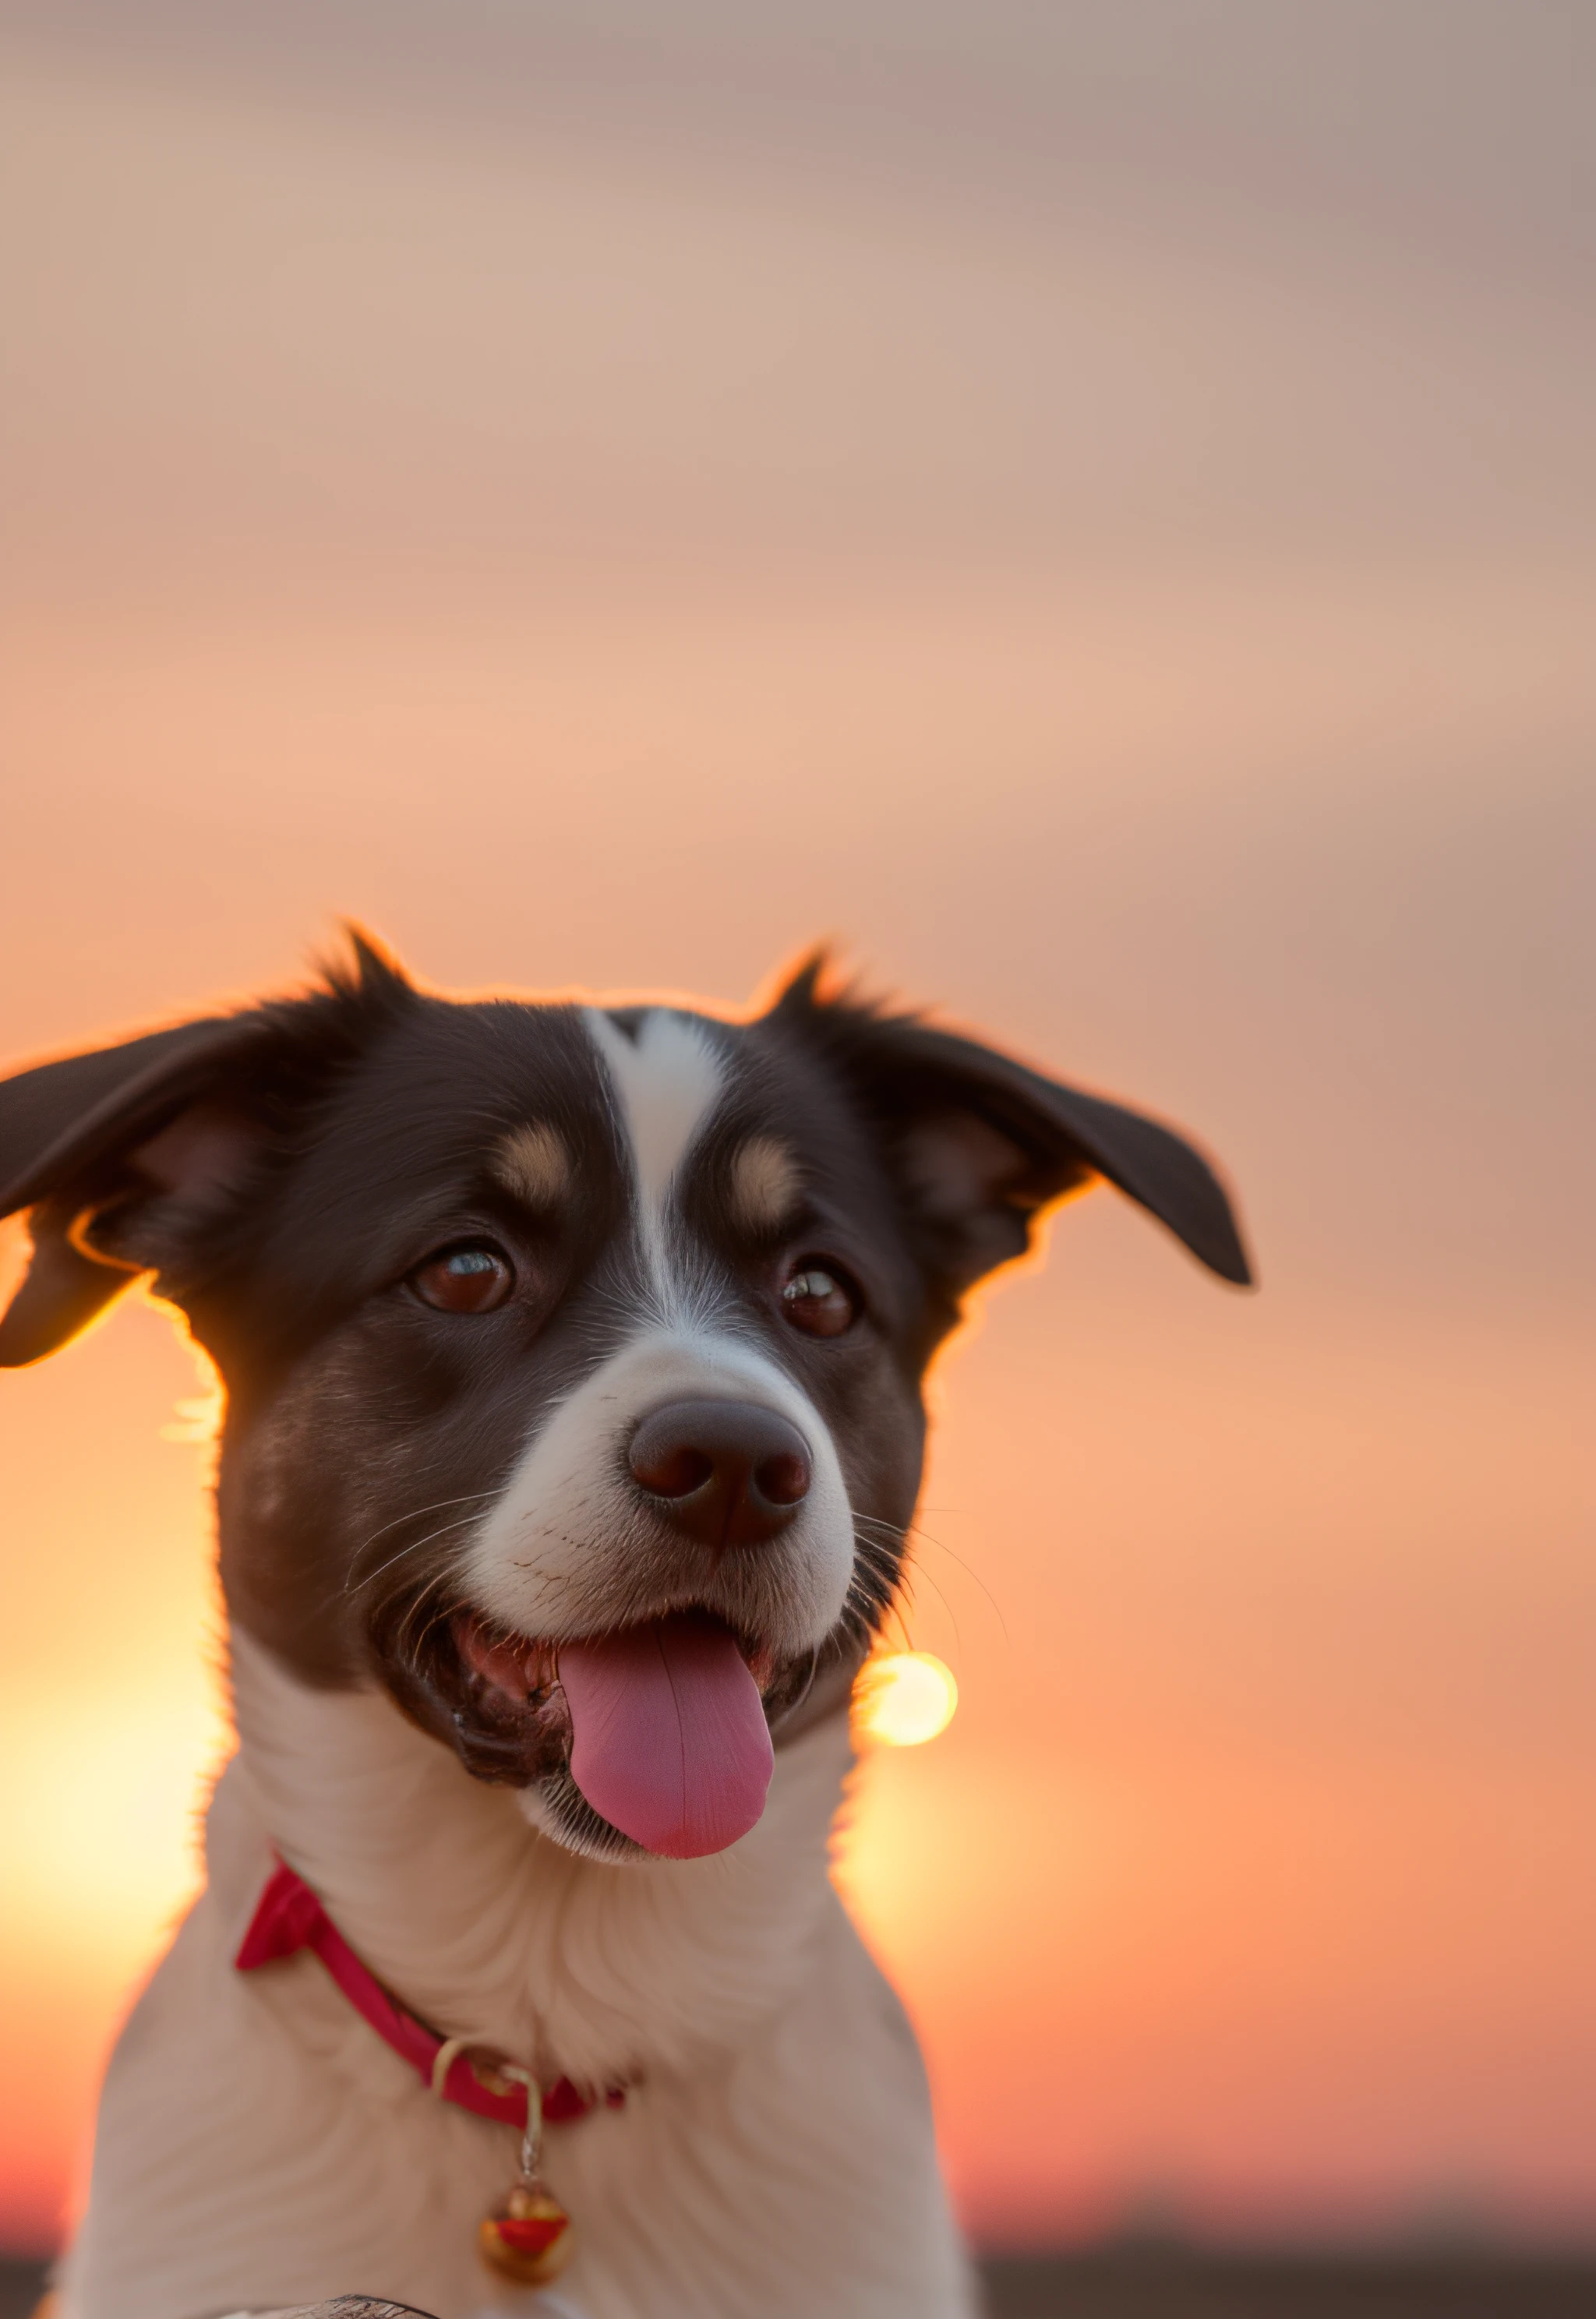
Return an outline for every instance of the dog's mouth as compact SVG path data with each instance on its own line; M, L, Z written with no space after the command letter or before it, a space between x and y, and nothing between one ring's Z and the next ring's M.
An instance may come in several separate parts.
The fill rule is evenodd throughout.
M432 1728L447 1714L449 1737L468 1769L490 1780L537 1787L560 1833L583 1848L688 1858L721 1851L749 1831L762 1815L774 1761L766 1705L780 1705L788 1692L771 1652L740 1637L719 1618L701 1609L679 1610L601 1635L556 1641L507 1631L471 1611L460 1611L435 1633L423 1679Z

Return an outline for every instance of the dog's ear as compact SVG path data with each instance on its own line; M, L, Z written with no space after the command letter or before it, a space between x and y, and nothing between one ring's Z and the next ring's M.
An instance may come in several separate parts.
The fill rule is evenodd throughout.
M1045 1078L994 1048L930 1026L913 1015L897 1015L829 983L824 953L809 958L778 997L769 1019L823 1051L874 1128L920 1230L931 1267L954 1297L983 1275L1025 1251L1037 1212L1097 1178L1110 1182L1164 1223L1204 1265L1231 1284L1249 1285L1252 1277L1229 1198L1211 1165L1182 1135L1133 1110Z
M377 1023L416 996L398 969L365 934L352 934L353 963L329 969L323 985L302 998L273 1001L239 1015L185 1023L113 1047L43 1064L0 1084L0 1218L25 1209L32 1250L27 1270L0 1322L0 1367L31 1364L69 1341L142 1272L156 1272L162 1293L178 1295L204 1261L207 1249L316 1095L363 1049Z

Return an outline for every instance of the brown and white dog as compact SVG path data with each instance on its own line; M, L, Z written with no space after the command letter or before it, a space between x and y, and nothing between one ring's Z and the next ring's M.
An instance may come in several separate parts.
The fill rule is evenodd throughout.
M216 1500L239 1746L209 1805L206 1888L132 2015L104 2088L87 2218L62 2270L63 2319L185 2319L361 2290L441 2315L559 2310L594 2319L932 2319L972 2309L970 2278L941 2190L922 2067L908 2026L832 1892L826 1843L850 1762L849 1687L892 1598L922 1469L924 1370L971 1284L1023 1250L1041 1208L1100 1177L1143 1205L1226 1280L1249 1277L1228 1202L1206 1163L1170 1131L971 1042L829 988L812 961L751 1021L658 1005L453 1001L422 991L364 940L309 993L40 1066L0 1085L0 1214L29 1210L32 1266L0 1327L0 1362L27 1363L61 1345L139 1273L181 1311L226 1386ZM581 2239L573 2264L544 2300L493 2284L476 2259L477 2224L513 2172L514 2132L434 2095L309 1955L245 1974L233 1961L277 1860L303 1878L356 1958L421 2023L578 2089L625 2094L546 2135L546 2175Z

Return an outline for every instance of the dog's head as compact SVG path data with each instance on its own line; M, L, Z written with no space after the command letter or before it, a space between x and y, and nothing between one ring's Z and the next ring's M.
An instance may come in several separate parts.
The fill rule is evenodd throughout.
M233 1620L312 1685L379 1683L477 1776L521 1786L540 1825L580 1850L718 1850L759 1815L775 1730L816 1688L841 1695L891 1601L922 1468L924 1371L972 1283L1024 1250L1038 1211L1100 1176L1139 1201L1227 1280L1249 1277L1228 1202L1207 1165L1177 1136L1131 1111L1046 1080L992 1050L827 988L812 961L756 1020L730 1022L678 1006L455 1002L419 990L363 939L352 964L308 994L41 1066L0 1086L0 1214L28 1208L33 1261L0 1327L0 1364L30 1362L68 1340L140 1272L184 1313L227 1388L218 1490L222 1581Z

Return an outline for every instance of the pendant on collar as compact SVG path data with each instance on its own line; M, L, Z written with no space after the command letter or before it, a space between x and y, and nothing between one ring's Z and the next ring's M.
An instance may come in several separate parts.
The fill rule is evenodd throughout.
M504 2198L482 2218L478 2230L478 2253L489 2268L518 2285L537 2287L550 2282L564 2270L576 2247L570 2215L546 2188L538 2166L544 2113L540 2089L529 2074L510 2062L500 2064L502 2075L520 2081L527 2093L527 2121L522 2138L518 2177Z
M528 2071L493 2053L489 2040L476 2036L442 2038L392 1996L342 1937L313 1890L284 1863L269 1879L233 1963L246 1973L310 1949L352 2006L440 2098L522 2132L521 2161L516 2182L479 2226L479 2252L491 2268L522 2285L544 2285L563 2270L575 2247L570 2217L544 2185L538 2167L542 2126L573 2122L599 2106L621 2107L626 2088L614 2084L590 2095L564 2077L544 2089Z

